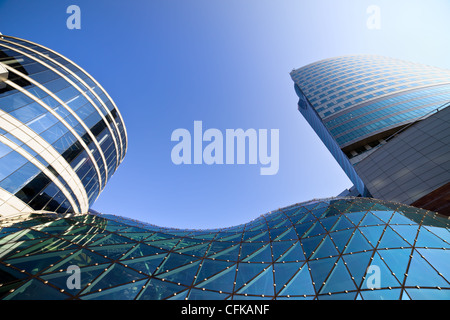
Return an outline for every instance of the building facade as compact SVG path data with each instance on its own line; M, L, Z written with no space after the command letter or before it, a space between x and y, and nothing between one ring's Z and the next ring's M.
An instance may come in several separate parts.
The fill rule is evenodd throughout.
M118 109L111 98L96 80L80 67L65 57L52 50L38 44L14 37L2 35L0 39L0 216L9 216L25 212L41 211L77 213L87 213L91 204L95 201L124 158L127 148L127 138L126 129Z
M444 111L450 103L450 71L420 64L385 57L369 55L353 55L322 60L292 71L291 74L299 100L299 110L319 136L347 174L361 195L410 204L435 202L440 204L424 208L450 214L443 204L449 199L450 161L446 156L450 153L449 140L449 122ZM421 132L419 123L428 118L433 118L426 130L433 136L422 141L412 139L406 144L402 142L406 136L413 137ZM416 168L422 165L424 154L430 163L427 170ZM385 159L384 164L374 168L372 158ZM407 161L399 161L402 155L409 154ZM409 172L400 182L395 177L399 178Z
M199 300L288 299L292 300L333 299L363 300L382 299L450 299L450 246L449 219L429 211L395 203L366 198L345 197L309 201L267 213L246 224L228 228L208 230L186 230L163 228L116 216L95 214L67 216L42 214L29 216L23 220L3 219L0 231L0 297L5 300L36 299L113 299L160 300L166 299ZM74 269L78 270L79 280L75 276Z

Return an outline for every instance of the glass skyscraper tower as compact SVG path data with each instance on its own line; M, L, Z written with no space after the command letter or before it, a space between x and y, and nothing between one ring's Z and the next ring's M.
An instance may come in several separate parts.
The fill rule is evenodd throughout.
M126 129L118 109L108 94L88 73L71 61L50 49L29 41L7 36L0 36L0 216L9 216L23 212L41 211L80 213L87 213L90 205L94 202L125 156L127 145Z
M428 197L428 204L436 200L430 209L446 211L448 201L450 176L449 147L449 123L448 110L442 112L450 103L450 70L443 69L381 56L367 55L353 55L322 60L292 71L291 76L295 84L295 89L299 97L299 110L323 141L352 181L361 195L371 195L378 198L412 204Z

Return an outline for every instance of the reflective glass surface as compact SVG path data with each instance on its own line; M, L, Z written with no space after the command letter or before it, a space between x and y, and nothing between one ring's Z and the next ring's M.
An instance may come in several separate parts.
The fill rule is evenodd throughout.
M399 204L365 198L348 197L310 201L281 209L265 214L246 224L222 229L192 230L165 228L112 215L93 214L67 217L52 215L33 215L20 221L4 221L0 233L0 297L7 300L24 299L211 299L370 299L450 299L450 245L449 220L432 212ZM79 268L79 286L71 286L74 274L67 271L74 267Z

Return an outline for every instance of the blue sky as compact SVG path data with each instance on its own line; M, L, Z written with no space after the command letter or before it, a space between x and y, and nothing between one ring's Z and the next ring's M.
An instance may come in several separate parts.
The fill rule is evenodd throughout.
M0 0L0 32L30 40L52 48L79 64L99 81L115 101L128 129L129 149L124 161L94 205L94 209L104 213L120 215L158 225L183 228L209 228L230 226L246 222L274 209L315 198L334 196L352 184L297 110L297 100L289 74L291 70L321 59L342 55L366 53L384 55L450 69L450 21L447 16L450 11L450 3L445 0L383 0L335 0L299 1L237 0L217 1L190 0L70 1ZM216 128L225 133L225 129L280 129L279 171L276 175L264 176L259 174L260 165L174 165L171 160L171 150L176 143L171 141L171 133L178 128L185 128L192 132L195 120L203 121L203 129ZM74 4L81 8L81 30L71 30L66 27L67 7ZM381 30L371 30L366 26L368 5L377 5L381 11Z

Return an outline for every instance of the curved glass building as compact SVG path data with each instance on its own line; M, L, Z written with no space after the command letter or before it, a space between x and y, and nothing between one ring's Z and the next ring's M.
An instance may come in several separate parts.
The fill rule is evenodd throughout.
M124 158L127 148L127 136L125 127L119 111L111 98L96 80L80 67L65 57L52 50L38 44L14 37L2 35L0 39L0 216L8 216L24 212L40 211L86 213Z
M298 108L341 166L355 186L360 195L409 204L450 215L450 207L448 200L450 196L450 162L448 158L450 151L450 118L448 105L450 105L450 70L425 65L376 55L350 55L322 60L292 71L291 76L295 84L295 90L299 97Z
M298 92L303 93L322 121L324 125L341 148L349 155L360 147L381 139L392 133L391 129L395 129L412 122L424 116L428 116L450 100L450 70L443 69L376 55L353 55L322 60L292 71L291 76L298 88Z
M187 299L232 300L253 299L363 299L450 299L450 223L447 218L428 211L395 203L364 198L346 197L311 201L294 205L265 214L246 224L228 228L209 230L184 230L159 227L115 216L95 214L67 216L42 214L29 216L24 220L3 219L0 231L0 297L5 300L26 299ZM70 270L78 269L80 277L77 282Z

